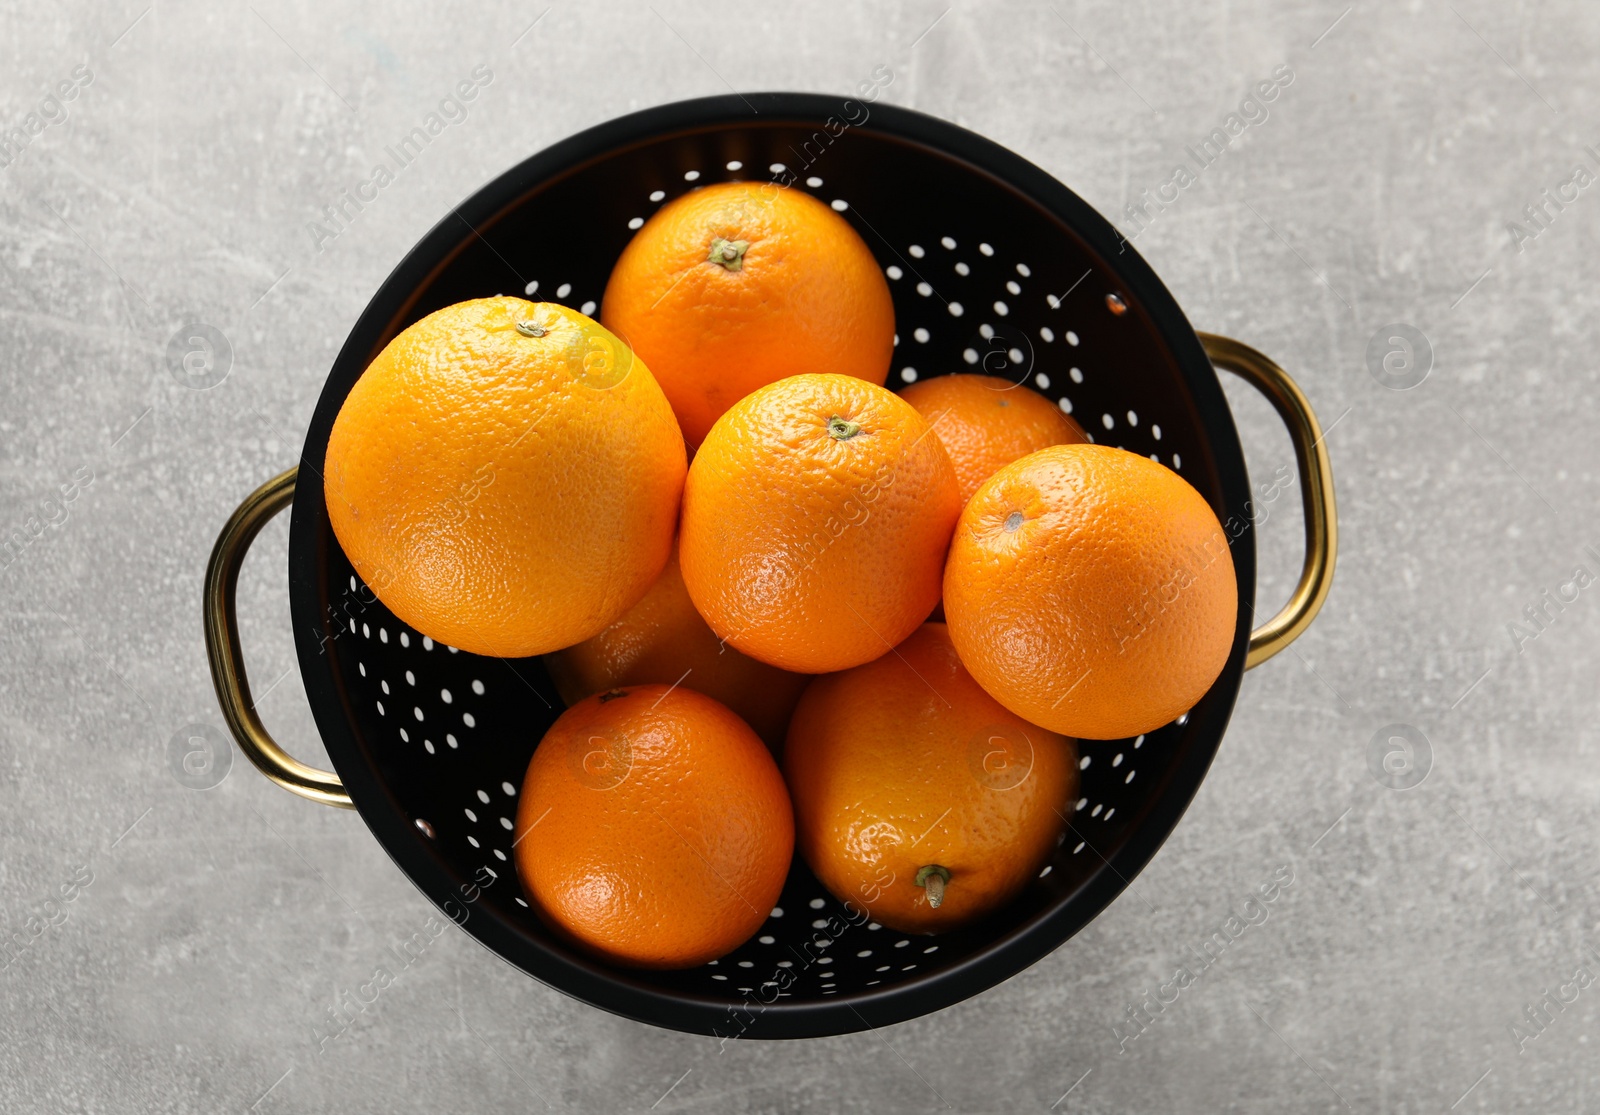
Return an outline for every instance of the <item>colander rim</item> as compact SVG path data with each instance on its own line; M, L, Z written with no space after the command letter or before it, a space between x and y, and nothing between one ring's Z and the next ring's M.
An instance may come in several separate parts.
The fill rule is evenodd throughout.
M600 123L550 145L510 168L457 204L411 249L380 286L354 324L326 379L301 452L303 475L319 479L297 489L291 515L289 559L291 605L299 663L314 718L332 762L366 825L403 873L445 914L462 880L412 823L369 762L345 711L333 655L323 653L321 587L330 537L320 477L331 425L352 383L435 278L475 234L488 226L544 184L639 144L738 125L808 124L817 127L862 101L817 93L765 92L702 97L651 107ZM841 1035L915 1018L992 988L1056 950L1110 904L1145 866L1175 828L1209 768L1236 701L1244 669L1255 583L1254 537L1248 526L1232 544L1242 615L1227 663L1189 725L1191 735L1179 762L1163 771L1166 785L1119 848L1074 891L959 961L884 987L764 1006L739 1036L756 1039ZM1027 199L1082 240L1103 259L1146 312L1187 383L1226 504L1244 506L1249 491L1241 447L1221 384L1184 313L1152 269L1101 214L1048 172L988 138L934 116L878 101L858 128L953 159ZM703 994L665 991L526 935L490 906L468 919L468 934L508 964L580 1001L635 1020L691 1033L727 1037L745 1006Z

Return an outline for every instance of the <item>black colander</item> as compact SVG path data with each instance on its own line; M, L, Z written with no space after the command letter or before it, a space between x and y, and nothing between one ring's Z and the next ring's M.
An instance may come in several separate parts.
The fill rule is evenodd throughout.
M687 101L628 115L558 143L499 177L445 216L372 297L329 373L298 466L262 487L229 520L211 557L205 599L208 653L223 714L243 750L267 776L305 797L355 808L400 868L444 912L485 945L532 976L583 1001L648 1023L718 1036L789 1037L845 1033L907 1019L957 1002L1017 973L1064 942L1109 903L1147 863L1189 803L1217 750L1245 669L1281 649L1307 626L1327 593L1336 549L1332 478L1316 421L1299 390L1271 360L1227 338L1197 337L1165 286L1105 219L1059 182L1017 155L952 124L892 106L801 94L749 94ZM1206 697L1176 721L1136 739L1082 743L1081 801L1052 860L1018 900L980 924L941 936L911 937L866 921L831 897L797 858L780 901L757 936L718 962L683 972L639 972L608 967L557 942L526 905L511 860L516 799L532 749L564 706L539 659L485 659L438 644L397 620L358 578L331 531L320 478L330 429L347 394L370 361L403 328L447 303L504 293L554 301L594 314L613 263L635 230L664 202L700 185L735 179L769 181L822 198L856 227L888 275L899 330L888 386L965 370L1008 376L1058 401L1097 441L1148 455L1173 468L1209 500L1230 539L1240 601L1236 635L1228 663ZM234 615L235 580L246 549L263 523L292 500L289 594L301 672L335 775L298 764L271 740L251 707ZM1277 406L1295 440L1307 536L1306 567L1290 605L1252 635L1255 565L1250 488L1238 438L1212 362L1246 376Z

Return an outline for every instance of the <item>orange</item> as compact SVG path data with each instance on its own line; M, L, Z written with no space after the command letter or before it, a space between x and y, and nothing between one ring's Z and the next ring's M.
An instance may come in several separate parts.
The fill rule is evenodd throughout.
M768 750L743 721L716 701L691 690L651 684L589 696L563 713L539 743L527 771L516 817L515 865L533 909L562 936L604 959L635 968L672 969L696 966L724 955L749 938L769 915L787 877L793 849L793 815L784 782Z
M691 445L699 445L721 413L756 388L799 373L824 372L855 376L882 386L892 357L895 315L887 283L870 250L846 220L801 190L764 183L740 182L707 186L669 202L637 232L616 264L604 294L600 319L633 347L657 376Z
M1135 453L1089 444L1048 447L1005 467L984 483L964 511L950 549L942 597L952 640L975 679L1004 706L1029 721L1077 738L1114 739L1154 730L1192 707L1217 678L1230 653L1238 620L1237 590L1231 554L1216 516L1204 498L1176 473Z
M781 748L791 713L809 679L756 661L720 641L695 609L683 581L675 551L659 579L631 610L599 634L575 646L547 655L544 661L560 694L569 706L591 694L616 687L654 683L682 685L720 701L747 722L775 751Z
M964 925L1005 904L1040 872L1065 827L1076 793L1078 767L1074 742L1021 720L983 691L962 666L944 624L922 626L891 653L865 665L814 680L795 712L786 746L785 771L793 799L800 850L815 874L838 899L868 911L877 922L906 932L933 933Z
M1004 378L974 374L949 374L922 380L901 389L899 394L927 419L947 452L958 477L963 505L969 501L981 483L1004 465L1050 445L1087 442L1081 427L1041 394Z
M828 673L870 661L896 645L926 618L939 598L943 558L960 505L956 476L937 438L912 406L883 388L843 375L802 375L760 388L721 417L694 457L686 483L680 532L682 576L695 606L716 634L750 656L784 669L806 673Z
M597 322L562 306L495 296L441 308L404 330L374 359L349 393L333 425L325 458L324 493L334 533L359 574L398 618L435 639L474 653L516 658L551 651L593 636L628 610L658 577L670 553L686 460L684 443L665 397L643 363Z

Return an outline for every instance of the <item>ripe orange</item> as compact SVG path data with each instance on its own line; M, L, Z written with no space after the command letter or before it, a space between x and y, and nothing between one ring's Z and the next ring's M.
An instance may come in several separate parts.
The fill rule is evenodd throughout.
M584 642L546 656L545 663L563 699L571 706L590 694L617 687L655 683L678 684L718 700L746 721L776 752L781 748L791 712L810 678L773 667L748 657L719 640L696 610L685 588L675 550L662 574L637 605L601 633Z
M951 460L960 484L962 505L969 501L981 483L1004 465L1050 445L1087 442L1080 426L1042 395L1004 378L974 374L949 374L922 380L901 389L899 394L919 411L934 429Z
M769 915L786 879L793 851L792 811L784 782L768 750L743 721L713 699L684 688L653 685L613 690L587 698L564 712L542 739L527 770L516 819L515 865L533 909L557 932L605 960L632 967L666 969L693 967L718 958L748 939Z
M347 397L333 426L325 459L325 497L334 533L360 575L398 618L440 641L474 653L512 657L548 652L595 635L631 607L658 576L670 552L686 463L684 443L665 397L645 366L597 322L562 306L497 297L464 302L436 311L399 333L369 365Z
M951 546L944 581L944 607L952 638L972 676L1004 706L1033 723L1080 738L1113 739L1153 730L1189 709L1211 686L1228 658L1238 621L1237 591L1231 553L1216 516L1204 498L1176 473L1135 453L1084 443L1046 448L1005 467L984 483L964 511Z
M793 799L799 847L811 869L836 897L866 911L881 924L907 932L935 933L969 923L1012 899L1042 869L1064 828L1078 784L1074 742L1028 723L999 706L965 671L944 625L929 623L877 661L813 681L795 712L786 746L785 771Z
M737 182L706 186L668 203L639 230L615 265L604 295L600 319L634 348L660 380L691 446L700 444L717 418L742 397L762 386L799 373L826 372L856 376L882 386L892 357L894 326L893 305L886 281L869 249L846 220L800 189L783 189L772 183Z
M680 536L681 571L691 599L714 632L751 657L785 669L805 673L825 673L869 662L897 644L926 618L939 598L942 563L960 506L956 476L937 438L909 404L883 388L842 375L802 375L761 388L735 405L718 421L694 458L685 486Z

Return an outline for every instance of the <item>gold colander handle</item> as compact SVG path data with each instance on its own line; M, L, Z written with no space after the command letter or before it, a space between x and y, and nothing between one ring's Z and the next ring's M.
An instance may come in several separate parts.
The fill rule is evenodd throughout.
M331 806L354 807L337 774L308 766L288 755L272 738L257 715L249 689L236 620L236 593L238 574L247 550L264 525L293 500L298 469L292 468L257 488L232 514L221 531L208 562L203 603L206 648L213 684L227 725L241 749L261 772L279 785L299 795Z
M1321 608L1331 587L1337 551L1337 518L1330 460L1320 426L1304 393L1281 367L1257 350L1231 338L1205 333L1197 334L1212 364L1238 375L1265 395L1284 421L1294 446L1302 501L1305 535L1305 555L1300 579L1288 602L1276 615L1251 633L1245 668L1254 668L1287 647L1308 627Z

